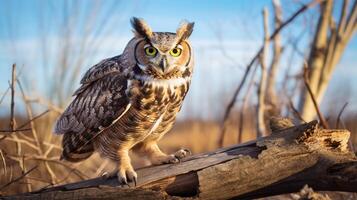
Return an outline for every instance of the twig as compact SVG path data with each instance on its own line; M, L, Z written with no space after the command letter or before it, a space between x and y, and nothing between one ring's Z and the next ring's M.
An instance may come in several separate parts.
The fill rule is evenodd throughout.
M30 142L30 141L18 138L12 138L8 137L7 140L8 141L19 143L27 145L35 150L38 150L38 147Z
M320 120L322 126L326 129L328 128L328 125L325 118L324 117L321 113L314 95L310 86L308 76L308 68L307 63L304 59L304 70L303 77L305 85L305 86L307 89L313 103L316 111Z
M242 108L240 112L239 122L238 133L238 143L239 145L242 141L243 132L244 120L244 115L246 107L248 104L248 100L250 96L250 92L252 87L253 87L254 83L254 77L258 67L258 65L256 65L253 72L252 73L251 79L247 89L246 93L243 98Z
M272 40L283 28L295 19L298 15L307 10L307 9L312 7L319 3L326 1L324 0L314 0L309 3L304 5L289 18L289 19L282 23L280 27L276 29L272 35L271 34L270 40Z
M55 105L47 100L40 97L35 97L37 98L26 96L27 101L30 103L36 103L46 106L52 111L57 112L55 113L61 114L63 113L63 109Z
M14 100L15 90L16 71L16 64L13 64L12 67L12 72L11 89L11 102L10 107L11 105L10 110L10 130L13 131L15 130L15 119L14 114L15 104Z
M26 175L30 173L38 167L39 166L35 166L31 168L31 169L24 173L20 176L15 179L14 179L1 187L0 190L0 191L12 184L20 180L26 176Z
M226 108L223 120L222 127L220 134L220 136L218 142L218 146L221 147L223 146L223 142L226 130L227 121L232 109L234 106L236 100L240 92L253 65L259 57L263 49L263 47L261 47L257 53L249 63L247 66L242 79L240 83L235 91L233 96ZM269 37L269 41L275 38L276 35L286 26L291 22L300 14L307 10L309 8L314 6L318 3L322 2L324 0L314 0L308 4L304 5L289 18L283 23L282 23L280 27L275 30L273 34Z
M24 128L24 127L32 122L48 113L50 110L47 110L45 111L31 119L25 123L18 127L18 129Z
M44 183L51 183L49 181L35 177L33 177L27 176L28 181L29 180L32 180Z
M95 176L100 176L102 172L106 165L107 166L109 162L110 161L106 159L97 169L95 173L97 175Z
M76 169L74 168L72 169L71 169L67 175L62 179L57 182L57 184L60 184L64 182L69 178L71 174L75 172ZM50 186L54 186L54 185L53 183L49 183L49 184L45 186L38 190L38 191L42 191L50 187Z
M31 131L31 129L29 128L25 129L21 129L7 130L0 130L1 133L5 133L20 132L27 131Z
M61 180L59 180L57 184L63 183L64 182L70 177L72 176L69 176L73 173L76 173L74 172L78 169L74 168L72 169L71 169L67 175Z
M223 121L222 130L218 141L218 145L219 147L223 147L223 143L225 135L226 129L227 124L230 113L232 109L233 108L237 97L243 87L244 84L249 73L251 68L255 62L259 54L257 54L249 64L247 67L242 79L232 98L227 107L225 112Z
M0 105L2 103L10 89L10 87L8 87L2 96L0 100Z
M35 125L32 119L34 119L33 116L32 112L31 107L28 103L25 93L22 86L21 82L17 79L17 82L19 86L21 92L23 96L23 99L25 104L28 117L30 119L29 123L32 130L32 133L35 140L36 144L38 148L38 152L40 155L44 155L44 151L42 149L41 142L40 144L39 138L37 132L35 128ZM48 173L49 173L51 178L51 182L54 183L57 181L57 178L55 174L50 166L48 162L46 162L44 163Z
M6 139L13 142L17 142L21 143L26 144L30 147L35 148L33 149L38 150L36 145L35 145L30 142L36 142L32 139L27 139L27 137L25 141L25 139L19 139L21 138L16 139L12 138L8 138ZM59 150L63 149L58 145L52 144L44 141L44 142L41 143L46 146L50 146L51 149L51 146L54 146L52 147L58 150Z
M348 104L348 102L346 102L341 109L338 115L337 120L335 125L336 129L339 129L340 122L343 111L344 111Z
M293 104L292 100L289 98L288 97L289 105L289 106L293 112L296 117L300 119L299 120L305 123L307 122L302 118L302 117L298 110L297 110Z
M213 29L215 30L214 32L218 40L218 47L220 50L222 55L227 59L224 60L228 60L232 62L231 63L235 66L237 66L241 69L244 69L242 68L244 67L237 63L238 62L234 59L235 58L229 55L224 47L223 43L223 39L222 34L219 28L217 29Z
M31 192L32 190L32 185L31 180L30 180L26 177L24 181L26 181L27 185L26 183L27 191L27 192ZM22 158L22 174L25 170L26 171L25 161L24 159L24 155Z
M7 167L5 158L2 150L0 148L0 152L3 163L4 169L3 167L4 176L6 176L7 172Z
M52 162L52 163L60 165L70 170L75 170L74 173L75 174L80 178L83 180L89 178L86 174L77 169L72 167L64 162L60 161L59 158L60 157L52 157L48 158L43 156L31 155L32 156L27 155L23 155L25 160L36 160L46 162ZM13 159L15 160L19 160L19 156L17 155L8 155L8 157Z

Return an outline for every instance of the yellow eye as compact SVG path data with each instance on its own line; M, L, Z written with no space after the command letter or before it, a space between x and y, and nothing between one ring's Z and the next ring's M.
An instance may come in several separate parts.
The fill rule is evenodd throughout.
M181 55L182 50L179 48L175 48L173 49L169 52L171 56L172 55L173 57L177 57Z
M146 47L145 50L146 55L153 57L157 54L157 51L154 47L150 46L148 47Z

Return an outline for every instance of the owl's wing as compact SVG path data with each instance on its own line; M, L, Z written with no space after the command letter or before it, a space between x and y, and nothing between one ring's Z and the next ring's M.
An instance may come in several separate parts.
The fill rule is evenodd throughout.
M75 93L75 98L60 117L56 123L54 130L55 133L60 134L64 134L63 141L63 157L68 160L73 161L78 161L89 157L94 150L91 141L101 129L108 126L120 116L126 109L129 104L129 100L125 93L127 86L127 78L117 70L108 70L113 68L113 66L119 67L119 64L112 60L107 60L100 63L86 73L85 77L81 81L82 85L79 90ZM104 69L103 72L99 72L100 67Z
M92 67L87 71L83 77L80 82L81 84L80 88L79 88L74 92L73 96L75 96L82 92L83 90L93 82L104 77L105 76L112 73L120 73L121 66L120 65L120 55L111 58L105 59L100 62Z

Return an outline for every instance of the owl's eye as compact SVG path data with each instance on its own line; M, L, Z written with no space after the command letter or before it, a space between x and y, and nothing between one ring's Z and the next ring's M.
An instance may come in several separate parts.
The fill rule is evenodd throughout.
M149 56L154 57L157 53L157 51L154 47L150 46L148 47L146 47L145 50L145 54Z
M181 55L182 50L181 49L176 47L176 48L173 49L169 52L171 56L172 55L173 57L177 57Z

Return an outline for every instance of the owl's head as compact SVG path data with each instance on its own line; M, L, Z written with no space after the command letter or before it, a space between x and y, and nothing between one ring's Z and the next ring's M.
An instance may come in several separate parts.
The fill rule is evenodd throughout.
M152 76L156 78L165 79L180 77L190 76L192 72L193 60L192 49L188 39L193 30L194 23L190 23L185 21L180 24L175 33L165 32L153 32L143 19L133 17L131 22L135 36L134 56L136 64L144 74Z

